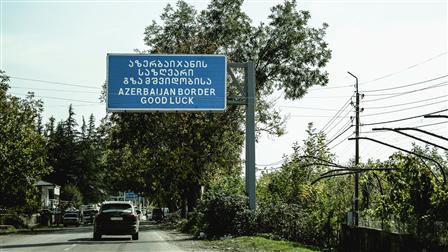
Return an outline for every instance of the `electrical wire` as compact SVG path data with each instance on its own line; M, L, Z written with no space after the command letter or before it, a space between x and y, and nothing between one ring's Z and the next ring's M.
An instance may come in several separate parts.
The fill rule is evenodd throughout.
M440 83L427 87L419 89L408 91L391 95L386 97L378 98L364 101L364 103L375 101L388 99L393 98L400 96L425 90L447 86L448 81L446 81L441 83ZM389 95L387 94L382 94L385 95Z
M351 125L348 127L340 133L326 144L327 146L329 145L335 140L341 136L345 133L351 128L354 126L352 125Z
M423 61L407 67L395 72L390 73L373 79L368 81L362 82L359 84L365 84L373 82L390 77L392 76L408 70L424 64L442 56L448 53L448 51L446 51L441 53L427 59Z
M52 89L39 88L33 87L33 88L17 86L9 86L13 89L21 89L36 90L45 91L60 92L77 93L84 93L99 94L99 92L89 91L74 90L70 90Z
M352 124L352 120L350 119L346 121L336 132L336 133L331 136L333 137L328 137L328 139L331 139L342 131L347 127ZM329 130L326 134L327 137L329 134L332 130L333 129Z
M51 81L36 79L26 78L13 76L9 76L9 78L13 79L29 81L40 82L49 84L62 85L67 86L80 87L92 89L100 89L102 88L96 87L91 87L93 86L75 84L60 82Z
M408 110L418 108L425 107L433 105L442 103L446 103L445 99L444 101L440 101L427 104L416 106L411 107L402 109L395 110L382 112L378 113L368 114L363 115L363 117L366 117L380 115L394 113Z
M421 81L415 83L402 85L394 87L380 89L370 90L365 90L361 92L364 93L375 92L382 91L393 90L403 88L417 85L426 83L431 82L435 80L438 80L447 77L448 75L444 75L432 79Z
M343 139L339 142L331 147L329 147L329 150L332 150L333 149L348 139L345 138ZM356 133L353 133L351 134L346 138L348 138L354 135Z
M420 62L404 68L400 70L387 74L381 76L364 82L360 82L359 84L361 85L373 82L390 77L416 67L436 59L448 53L448 51L446 51L431 57L425 60ZM337 89L351 87L353 87L353 85L341 85L339 86L329 87L325 87L313 89L310 89L310 91L318 90Z
M350 87L353 87L353 84L348 84L346 85L337 85L333 87L329 87L315 88L310 89L309 91L327 90L334 89L338 89Z
M424 125L414 126L414 128L419 128L433 126L437 125L444 124L448 123L448 121L444 121L444 122L433 123Z
M324 127L319 131L324 132L326 128L330 126L337 117L338 116L343 112L350 103L353 96L351 96L343 105L338 111L324 126Z
M287 160L288 158L288 156L285 157L275 162L267 164L256 164L256 166L268 166L277 165Z
M342 119L340 120L330 128L327 129L325 134L327 134L327 135L336 127L344 120ZM344 116L339 117L341 118L347 118L348 115L352 112L353 112L353 108L351 108L351 109L347 111L344 115ZM349 121L350 124L351 120L351 118ZM341 127L344 128L344 127L345 126Z
M292 117L303 117L308 118L306 117L313 118L329 118L334 116L317 115L289 115ZM343 116L339 116L336 118L346 118Z
M329 111L338 111L335 109L330 109L320 108L306 107L294 106L290 106L280 105L279 107L283 108L287 108L302 109L314 110Z
M404 118L387 121L371 123L363 124L361 125L365 126L376 125L380 124L384 124L396 122L408 120L417 118L422 117L425 115L429 115L442 112L448 111L448 109L444 109L442 110L433 112L420 115L411 117Z
M410 93L417 91L420 91L435 88L446 86L447 85L442 85L448 83L448 81L445 82L441 83L430 86L426 88L418 89L420 90L415 90L399 92L392 93L374 94L368 94L367 96L371 97L372 96L381 96L394 95L398 95Z
M95 104L100 104L100 102L96 102L80 100L73 99L69 99L57 97L46 96L42 96L34 95L34 97L41 98L53 99L60 100L68 101L81 102ZM10 93L14 95L21 95L25 96L29 94L14 93Z
M446 95L442 95L442 96L435 97L422 100L410 102L403 103L390 105L386 106L379 106L365 107L365 109L381 109L386 108L397 107L406 105L419 103L427 101L434 100L442 98L445 98L446 100L447 96ZM445 99L444 101L446 101Z

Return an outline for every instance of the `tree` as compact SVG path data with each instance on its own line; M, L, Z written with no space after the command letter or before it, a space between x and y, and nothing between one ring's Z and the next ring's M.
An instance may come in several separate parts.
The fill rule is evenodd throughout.
M0 208L8 208L23 209L30 205L37 206L34 196L37 192L35 184L41 177L47 174L50 170L47 164L45 140L39 132L39 126L38 122L40 114L42 110L42 102L34 99L34 95L30 92L25 100L8 94L7 95L9 78L4 74L6 73L0 70L0 179Z
M382 166L395 167L397 170L383 174L379 174L382 180L385 193L379 200L379 204L373 207L374 212L378 218L386 219L386 224L391 225L392 221L400 223L399 228L403 231L415 234L421 239L426 240L432 240L437 239L437 230L435 222L448 222L448 216L445 211L448 204L448 193L446 189L446 185L441 181L441 175L433 163L419 158L412 154L407 154L400 152L395 152L387 161L382 162ZM429 157L446 166L447 161L436 149L422 148L414 145L412 151L421 155Z
M83 202L83 197L78 187L72 184L66 184L61 190L61 201L65 201L69 203L67 204L75 207L79 207Z
M337 234L351 204L351 185L349 177L336 177L313 184L320 174L333 168L325 166L325 162L335 162L335 157L327 147L325 136L322 132L316 132L311 122L306 131L308 135L302 144L294 143L293 152L280 167L271 172L262 174L258 182L257 194L262 214L262 222L265 229L260 232L272 232L287 238L307 243L323 246L333 246L337 244Z
M272 8L270 23L253 26L249 17L241 10L242 0L213 0L205 10L199 12L183 1L178 1L175 8L168 4L161 16L161 24L154 22L145 29L145 43L149 48L149 53L214 54L225 54L229 62L255 61L257 82L257 130L279 135L283 133L284 121L268 97L276 90L284 92L286 98L293 99L301 98L310 86L327 84L327 73L322 70L330 58L330 52L324 39L326 24L321 28L311 28L306 25L310 17L308 12L296 10L297 6L296 1L288 1ZM209 114L205 113L185 114L114 114L110 116L109 149L108 157L109 169L120 178L124 178L121 184L129 185L119 190L133 189L157 197L163 196L163 201L176 202L171 205L182 205L183 210L187 204L194 209L201 185L206 185L215 174L239 174L241 167L240 155L244 141L243 125L244 121L244 112L242 107L230 105L225 113ZM229 95L237 94L237 90L229 86Z
M69 184L77 185L79 182L79 178L83 171L80 163L79 162L79 155L78 142L83 138L77 130L78 123L76 122L75 115L72 105L70 105L68 109L68 116L66 120L58 122L55 129L53 131L54 120L50 119L50 122L47 126L46 132L54 132L48 135L48 156L50 165L53 167L53 172L46 177L47 180L56 184L63 186Z
M76 143L76 160L73 160L79 168L80 172L77 177L77 185L82 196L84 203L92 203L99 202L105 199L107 184L104 179L105 177L104 165L102 161L104 152L104 146L95 126L95 119L92 113L87 126L83 117L83 123L81 129L81 138Z

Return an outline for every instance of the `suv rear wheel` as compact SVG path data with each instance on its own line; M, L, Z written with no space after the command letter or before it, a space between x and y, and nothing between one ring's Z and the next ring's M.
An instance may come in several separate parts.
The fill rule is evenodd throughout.
M138 232L132 235L132 240L138 240L139 238L139 233Z

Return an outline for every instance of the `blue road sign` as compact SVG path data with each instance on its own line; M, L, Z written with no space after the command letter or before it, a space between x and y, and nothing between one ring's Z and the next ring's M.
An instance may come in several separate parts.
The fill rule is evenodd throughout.
M132 192L126 192L125 195L125 199L132 199L137 198L138 195Z
M227 64L225 55L168 55L150 54L146 55L138 54L107 54L107 110L113 112L134 111L138 112L151 111L222 111L226 109L226 70Z

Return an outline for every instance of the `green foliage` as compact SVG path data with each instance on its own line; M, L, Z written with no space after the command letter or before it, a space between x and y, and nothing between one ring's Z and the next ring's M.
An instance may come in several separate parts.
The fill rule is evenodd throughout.
M247 197L239 195L229 195L219 194L217 195L210 195L202 202L200 207L201 217L198 221L204 232L210 237L218 237L230 234L250 234L254 232L254 228L255 222L254 213L250 213Z
M243 195L245 191L245 186L243 177L239 175L232 175L228 176L218 176L211 182L209 187L207 188L206 189L208 194L214 194L237 195Z
M293 153L282 166L279 170L269 173L265 173L258 181L257 195L260 207L259 219L260 227L259 232L272 233L286 239L322 246L334 246L337 242L339 229L351 204L352 187L348 177L338 177L312 184L315 179L322 173L329 170L324 161L333 162L335 158L329 151L325 144L325 136L314 129L311 123L307 130L308 136L301 145L296 143L293 147Z
M63 186L70 184L75 185L81 192L84 203L97 203L104 199L106 191L107 185L104 180L105 175L105 167L103 162L104 150L104 144L101 136L103 133L99 132L100 129L95 127L95 118L91 114L87 126L84 120L81 126L81 133L76 128L78 124L74 117L75 113L71 105L68 111L68 116L66 120L59 122L55 127L55 122L54 118L50 118L45 130L45 135L47 139L48 158L50 164L53 168L53 172L46 176L45 179L56 184Z
M82 203L83 201L83 197L78 187L72 184L67 184L62 188L61 196L60 194L61 201L68 201L69 203L69 205L71 205L75 207L79 207Z
M42 111L42 104L40 100L35 100L33 94L29 93L26 99L22 99L7 94L9 78L0 70L0 166L1 170L0 175L0 208L14 208L21 211L37 206L35 194L37 194L37 190L34 184L43 176L47 174L50 170L47 164L45 140L39 132L38 125L38 120L39 116Z
M383 220L383 224L386 228L397 229L402 232L409 233L416 235L419 239L430 242L437 242L444 232L442 223L448 223L448 218L446 211L448 204L448 197L447 187L442 178L440 167L433 162L418 157L414 155L397 152L384 162L378 162L374 165L378 167L393 167L398 170L386 173L377 173L378 179L376 185L383 189L383 195L377 191L372 191L369 196L371 200L375 200L378 203L371 207L370 215ZM441 165L446 167L446 159L438 152L433 149L425 148L425 149L415 146L412 151L419 154L438 161Z
M322 245L322 239L324 239L324 234L317 224L319 220L310 209L303 208L296 204L280 204L276 205L266 206L261 208L259 216L260 227L259 232L268 233L272 233L287 240L303 242L307 244Z
M206 9L199 12L192 6L183 1L178 1L175 6L167 5L162 14L159 22L153 21L145 30L145 43L149 48L149 53L182 54L225 54L229 62L242 62L253 61L256 67L257 87L257 131L280 135L284 133L284 119L268 98L277 89L285 92L288 99L300 99L312 85L325 85L327 81L327 73L322 70L330 58L330 51L323 39L327 25L317 29L308 27L309 13L296 11L297 6L295 1L288 1L273 8L269 23L254 26L249 17L241 10L243 0L212 0ZM111 114L108 126L108 150L106 157L109 173L113 174L115 190L131 190L139 192L152 198L155 203L167 205L173 210L189 205L189 210L194 209L202 185L208 187L218 176L239 175L241 167L240 155L244 142L244 111L242 106L230 105L225 113L163 114ZM241 95L234 86L228 86L228 96ZM236 71L235 75L242 81L243 77L241 72Z

